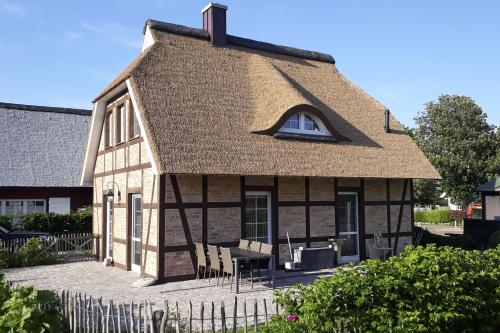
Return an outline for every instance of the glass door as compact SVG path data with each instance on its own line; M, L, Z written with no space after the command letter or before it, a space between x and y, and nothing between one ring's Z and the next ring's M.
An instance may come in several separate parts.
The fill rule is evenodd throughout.
M141 243L142 213L142 208L141 195L135 193L132 197L132 219L131 242L131 270L135 272L141 272L141 261L142 247Z
M271 192L246 192L245 212L246 218L245 224L246 230L245 238L249 240L253 240L271 244L272 240L271 235Z
M339 237L344 240L344 241L341 247L341 262L348 262L359 261L360 258L359 253L359 244L358 221L358 200L357 193L343 192L339 192L336 202L336 209L338 209L338 221L337 226L339 229Z
M106 230L106 258L112 258L113 253L113 201L108 200L107 203L107 209Z

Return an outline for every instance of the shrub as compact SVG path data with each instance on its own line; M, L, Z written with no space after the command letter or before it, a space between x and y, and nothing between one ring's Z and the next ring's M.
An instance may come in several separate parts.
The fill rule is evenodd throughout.
M10 288L7 284L3 276L0 275L0 332L61 332L65 330L63 316L56 310L55 306L58 302L58 296L49 291L40 291L28 286L22 286L14 288Z
M53 233L71 233L92 232L92 210L90 207L79 211L72 212L68 214L42 213L33 213L24 215L20 219L20 223L23 229L29 231L33 231Z
M8 251L4 248L0 248L0 270L3 269L8 268L9 266L9 255Z
M338 331L351 332L498 332L500 328L500 290L498 282L500 278L500 248L483 251L469 251L448 247L439 248L433 245L425 247L408 247L398 256L392 257L385 261L369 260L362 262L359 267L347 266L331 277L318 279L308 286L296 285L287 290L276 292L276 301L284 309L284 315L275 317L269 324L263 327L263 332L296 332L305 327L305 331L321 333ZM297 314L298 321L293 322L287 321L287 314ZM287 328L297 323L297 330Z
M449 223L450 221L450 214L451 214L450 210L445 210L441 209L441 210L416 211L414 213L415 222L419 222L436 223L436 224L443 223Z
M12 228L13 221L13 217L11 216L4 215L0 215L0 226L1 226L8 229L9 230L13 229Z
M37 238L31 238L19 249L18 258L19 263L23 266L32 266L37 265L52 264L56 263L56 257L49 253L41 255L41 254L45 247L43 239Z
M489 247L491 248L495 248L499 246L500 244L500 231L495 231L490 235L489 242Z
M422 237L420 241L419 245L435 244L438 246L449 246L463 249L468 250L478 249L479 247L476 241L469 235L444 236L435 234L421 228L415 226L415 233L422 233Z

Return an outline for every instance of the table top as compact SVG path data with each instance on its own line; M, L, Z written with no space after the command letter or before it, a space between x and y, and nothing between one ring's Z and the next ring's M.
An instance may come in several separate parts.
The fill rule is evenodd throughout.
M271 258L274 256L271 254L266 254L254 251L249 250L241 249L237 247L231 247L230 249L232 258L245 259L264 259Z

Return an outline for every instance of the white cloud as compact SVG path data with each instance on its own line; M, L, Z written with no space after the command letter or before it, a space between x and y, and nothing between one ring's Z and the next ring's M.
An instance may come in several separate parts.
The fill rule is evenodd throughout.
M103 25L99 25L93 24L87 22L83 22L82 27L86 30L96 34L98 34L111 41L128 47L137 48L141 49L142 42L136 38L134 38L138 32L134 30L114 22L107 23Z
M81 34L73 32L67 32L65 33L66 37L67 37L71 39L77 39L81 37Z
M18 5L10 3L3 3L0 8L2 9L2 11L6 12L13 15L20 16L24 16L27 12L24 8Z

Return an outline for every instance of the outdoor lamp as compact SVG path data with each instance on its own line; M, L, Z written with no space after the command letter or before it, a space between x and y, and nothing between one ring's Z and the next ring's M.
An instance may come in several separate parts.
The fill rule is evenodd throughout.
M112 188L110 188L107 193L107 200L110 202L114 201L114 194L112 190ZM107 184L109 185L111 183L116 184L116 185L118 189L117 195L118 199L118 201L121 201L121 193L120 191L117 183L113 181L112 181Z

